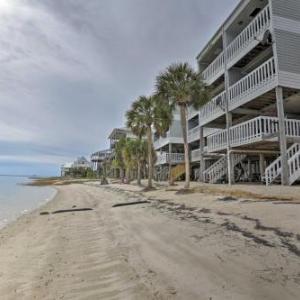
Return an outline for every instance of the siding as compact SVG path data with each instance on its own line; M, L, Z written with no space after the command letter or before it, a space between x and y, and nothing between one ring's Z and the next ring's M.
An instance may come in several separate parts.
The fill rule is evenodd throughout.
M300 21L300 1L298 0L272 0L273 14L279 16L286 18L295 20Z
M275 32L277 44L277 52L278 56L279 70L282 71L300 74L300 33L298 34L286 31L275 29Z
M278 59L279 77L279 84L286 87L298 88L300 89L300 17L300 0L271 0L272 4L272 8L274 29Z
M170 136L173 137L182 137L182 132L181 125L180 121L176 120L174 120L173 123L170 128Z

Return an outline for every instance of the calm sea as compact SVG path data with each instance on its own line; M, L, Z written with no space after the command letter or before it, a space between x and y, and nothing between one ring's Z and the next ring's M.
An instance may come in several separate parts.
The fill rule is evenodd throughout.
M29 181L29 179L22 177L10 177L0 176L0 228L4 226L9 222L13 221L22 214L26 213L38 207L48 201L54 196L56 192L53 188L47 187L34 187L21 185L21 184Z

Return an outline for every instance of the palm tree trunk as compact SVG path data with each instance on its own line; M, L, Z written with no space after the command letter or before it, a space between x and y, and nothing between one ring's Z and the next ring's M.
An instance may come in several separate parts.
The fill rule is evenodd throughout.
M141 183L141 163L139 159L137 162L137 183L140 187Z
M152 150L153 146L152 137L152 132L151 127L148 127L147 132L148 150L148 188L152 188L152 184L153 168L153 155Z
M190 185L190 165L189 150L189 146L187 138L187 108L185 105L181 105L180 108L181 123L182 129L183 139L184 145L185 165L186 174L185 175L186 179L185 180L185 184L184 188L187 189L189 189Z

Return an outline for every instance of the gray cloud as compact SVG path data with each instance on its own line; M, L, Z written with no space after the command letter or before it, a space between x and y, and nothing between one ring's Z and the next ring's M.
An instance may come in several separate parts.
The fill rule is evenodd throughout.
M171 63L177 61L187 61L196 66L195 57L223 20L230 12L238 0L198 0L84 0L3 0L0 4L0 44L1 48L0 103L0 163L6 159L13 160L11 153L16 156L16 160L33 161L35 156L42 162L59 163L69 157L92 152L107 145L107 136L112 127L124 125L124 113L134 99L141 94L151 93L156 74ZM25 151L28 157L24 158Z

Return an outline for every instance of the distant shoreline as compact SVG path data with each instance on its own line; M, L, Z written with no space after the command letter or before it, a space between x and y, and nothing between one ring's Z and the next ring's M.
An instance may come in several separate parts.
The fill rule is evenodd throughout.
M31 179L33 180L29 182L24 184L24 185L31 186L57 186L73 184L82 184L86 182L97 181L99 181L99 179L92 179L86 178L82 179L78 178L68 178L54 177L50 177L48 178L37 178Z

